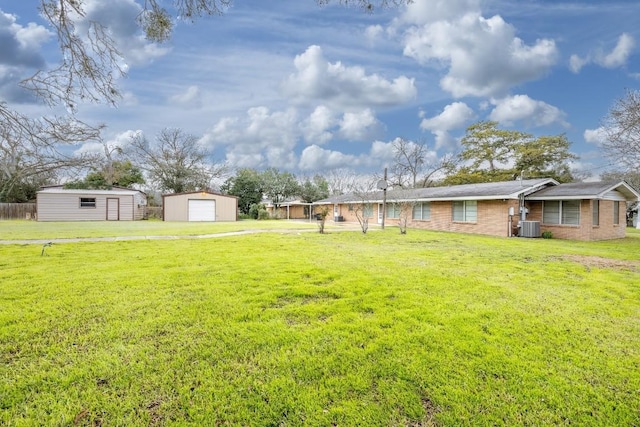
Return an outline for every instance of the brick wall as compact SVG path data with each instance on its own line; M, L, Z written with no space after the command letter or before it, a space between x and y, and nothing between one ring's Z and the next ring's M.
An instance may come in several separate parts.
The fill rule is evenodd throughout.
M582 200L580 207L580 225L556 225L546 224L542 223L543 202L535 201L527 202L527 206L529 210L528 220L537 221L541 221L541 231L551 231L554 238L578 240L604 240L624 238L626 234L626 203L621 200L619 210L619 224L614 224L613 211L614 213L614 202L609 200L600 200L599 213L599 225L593 225L593 200Z
M513 227L517 226L518 216L518 200L494 200L490 201L477 201L477 222L453 222L452 202L430 202L430 220L416 220L410 219L408 227L412 228L480 234L499 236L509 236L509 207L514 207ZM348 204L340 204L337 214L342 216L346 222L357 222L354 210L349 210ZM371 225L378 223L378 205L373 203L373 213L368 220ZM384 222L389 225L397 225L399 219L387 218ZM330 212L330 220L333 216ZM333 212L333 206L330 211Z

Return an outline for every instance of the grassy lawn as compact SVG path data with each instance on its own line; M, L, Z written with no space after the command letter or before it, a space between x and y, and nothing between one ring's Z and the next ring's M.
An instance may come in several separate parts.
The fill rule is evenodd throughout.
M496 238L412 230L404 237L394 228L363 235L359 232L242 235L218 239L54 244L42 258L39 245L0 245L0 424L9 426L50 425L85 425L400 426L446 426L523 425L636 426L640 424L640 233L631 229L627 239L602 242Z
M316 222L301 221L271 220L258 221L254 220L245 220L234 222L165 222L157 220L141 221L115 221L111 222L97 221L73 222L39 222L23 220L13 220L11 221L0 221L0 239L5 240L80 238L126 236L145 236L202 235L237 231L266 229L270 230L287 229L317 229ZM331 228L331 225L327 224L327 228Z

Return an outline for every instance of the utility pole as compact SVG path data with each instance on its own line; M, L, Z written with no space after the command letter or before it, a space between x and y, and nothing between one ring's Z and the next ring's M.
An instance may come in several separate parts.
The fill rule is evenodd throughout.
M377 188L383 190L382 218L381 227L384 231L385 224L386 210L386 200L388 183L387 182L387 169L385 166L384 171L384 176L383 180L378 181Z

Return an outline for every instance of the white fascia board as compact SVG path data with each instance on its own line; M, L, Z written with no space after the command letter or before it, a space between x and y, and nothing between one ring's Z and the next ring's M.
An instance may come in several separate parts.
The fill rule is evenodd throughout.
M603 198L608 192L615 191L621 192L625 197L629 197L624 193L629 193L632 197L635 196L636 200L640 200L640 194L632 187L622 180L621 182L612 186L600 194ZM623 192L618 188L623 187Z

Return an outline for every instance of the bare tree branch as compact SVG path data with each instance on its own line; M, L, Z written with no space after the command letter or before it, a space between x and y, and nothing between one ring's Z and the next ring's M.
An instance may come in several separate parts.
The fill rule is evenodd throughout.
M631 171L640 169L640 91L629 90L623 98L617 100L605 119L604 129L606 133L607 139L602 145L605 156L617 163L618 167Z
M199 144L196 136L188 134L177 128L165 128L157 136L154 144L150 144L144 135L139 133L132 138L131 143L125 151L125 155L135 164L148 173L149 181L157 185L160 190L178 193L211 189L213 179L222 177L228 167L224 164L211 164L208 160L210 153Z
M114 105L122 97L116 83L118 78L125 74L121 64L123 59L105 27L94 21L89 23L86 34L79 34L75 22L86 17L81 0L41 0L40 12L55 30L61 51L62 61L57 68L50 70L40 70L33 76L21 82L21 86L33 92L47 104L51 106L63 104L74 114L77 110L77 103L83 101L99 103L104 102Z
M31 119L7 108L5 104L0 103L0 200L7 200L16 190L21 185L33 185L50 180L61 172L75 171L85 168L97 159L91 154L74 155L67 152L66 148L81 142L100 139L100 129L89 126L75 119L49 118Z

